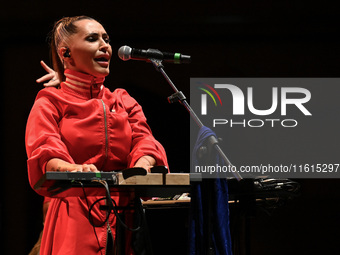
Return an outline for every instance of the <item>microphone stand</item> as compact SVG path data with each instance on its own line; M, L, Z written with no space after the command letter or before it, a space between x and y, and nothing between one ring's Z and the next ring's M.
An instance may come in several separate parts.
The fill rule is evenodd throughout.
M205 205L203 209L203 214L208 223L203 224L203 230L208 236L207 240L202 244L204 248L206 254L211 255L215 254L212 235L213 231L213 219L212 214L213 204L213 187L214 183L210 180L205 180L202 184L205 188L206 192L203 194L202 203L205 202ZM182 92L178 90L174 84L164 70L164 67L161 60L157 59L150 58L149 60L152 62L157 71L161 72L163 76L175 92L175 93L168 97L169 103L180 102L187 110L194 121L195 121L199 128L203 128L203 124L189 104L186 100L185 96ZM222 150L218 144L218 140L212 135L206 139L207 143L207 147L203 146L199 149L204 152L208 149L208 153L210 151L212 146L224 161L227 166L233 169L231 163ZM239 181L243 179L241 175L237 172L232 171L235 178ZM208 159L209 161L209 154Z
M186 100L186 98L183 92L179 91L164 70L164 67L161 60L157 59L153 59L151 58L148 60L150 60L156 69L156 70L160 72L175 92L175 93L168 97L169 104L170 103L172 103L180 101L189 113L193 120L195 121L199 128L203 127L204 125L203 124L189 104ZM224 161L226 165L232 169L233 166L218 144L218 140L213 136L211 136L207 138L208 142L208 145L213 147L219 155ZM241 175L236 171L232 171L233 174L235 178L239 181L243 179Z

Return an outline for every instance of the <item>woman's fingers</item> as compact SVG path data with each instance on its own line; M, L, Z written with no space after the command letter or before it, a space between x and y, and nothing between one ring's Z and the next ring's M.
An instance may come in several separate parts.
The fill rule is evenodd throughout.
M98 172L98 171L95 165L91 164L83 164L82 167L82 171L85 172Z
M36 82L39 83L49 80L53 79L54 78L54 74L53 73L49 73L37 79Z
M54 73L54 70L47 65L42 59L40 62L41 66L45 69L46 72L50 73Z
M40 63L43 68L44 68L47 73L47 74L37 79L36 82L39 83L45 82L43 85L46 87L54 87L59 86L60 83L59 78L57 72L56 72L51 68L48 65L47 66L45 62L41 60Z

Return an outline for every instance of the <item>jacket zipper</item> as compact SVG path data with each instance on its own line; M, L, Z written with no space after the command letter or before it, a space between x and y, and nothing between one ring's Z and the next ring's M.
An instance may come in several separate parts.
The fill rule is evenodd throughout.
M100 100L102 103L104 115L105 134L105 155L104 162L102 167L104 168L105 165L107 160L108 154L108 136L107 119L106 108L105 104L101 98Z
M102 168L104 168L105 165L107 160L108 154L108 135L107 120L106 107L104 102L101 98L100 100L101 102L103 107L104 119L105 137L105 156ZM108 254L109 250L108 251L109 247L108 246L109 242L112 242L111 247L111 249L113 244L111 228L109 222L109 218L107 221L107 233L106 248L106 252L104 253ZM106 212L109 213L111 212ZM110 239L112 240L109 240Z

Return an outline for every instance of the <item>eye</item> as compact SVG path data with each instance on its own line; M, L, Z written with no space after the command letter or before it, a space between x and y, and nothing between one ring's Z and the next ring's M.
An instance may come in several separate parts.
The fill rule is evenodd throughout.
M90 36L86 38L87 41L92 42L96 41L97 39L97 38L93 36Z
M96 42L94 41L98 40L98 35L94 33L92 33L88 35L85 39L90 42Z
M110 43L110 39L108 35L106 34L103 35L103 41L104 39L105 43Z

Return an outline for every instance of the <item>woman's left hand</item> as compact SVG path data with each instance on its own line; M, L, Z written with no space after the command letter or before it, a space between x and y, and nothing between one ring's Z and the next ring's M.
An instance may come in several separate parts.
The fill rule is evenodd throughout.
M37 83L45 82L45 83L42 84L46 87L55 87L59 86L60 82L58 77L58 73L56 72L51 68L43 61L40 62L41 65L45 70L48 74L45 75L41 77L36 80ZM46 82L47 80L49 82Z
M150 168L151 168L156 164L156 160L153 157L149 156L144 156L140 158L139 159L136 163L134 167L141 167L145 169L150 173Z

